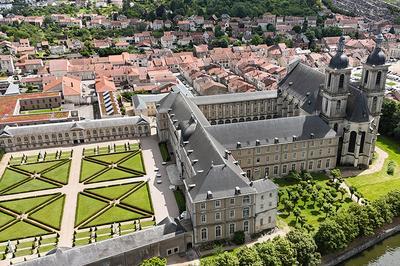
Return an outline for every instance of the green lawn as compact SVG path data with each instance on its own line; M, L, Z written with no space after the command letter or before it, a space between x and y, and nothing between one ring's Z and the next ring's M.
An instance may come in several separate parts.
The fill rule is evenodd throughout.
M43 246L39 247L39 248L38 252L41 253L46 253L54 249L55 247L55 245L45 245L47 246Z
M14 220L14 217L4 213L0 212L0 227Z
M29 176L17 172L9 168L6 168L6 169L3 174L3 175L0 180L0 192L13 185L24 180L28 180L29 178Z
M29 211L38 206L46 202L55 197L55 195L48 195L44 196L34 197L7 201L0 202L0 206L8 209L18 213L20 214L29 212Z
M28 248L28 247L32 247L32 246L34 243L34 241L26 241L28 242L24 242L17 244L17 249Z
M43 171L60 163L60 161L50 161L46 162L32 163L16 166L13 167L32 173L39 173Z
M87 224L84 225L84 227L90 227L100 225L111 224L115 222L118 222L130 220L133 220L144 217L141 214L122 208L118 206L113 206L105 212L100 215L91 221Z
M58 186L42 181L38 179L32 179L20 185L13 189L9 190L3 194L14 194L26 192L36 191L40 190L44 190L48 189L57 188Z
M138 176L138 175L120 170L117 168L112 168L114 169L110 169L103 173L97 176L93 179L87 182L89 183L93 183L107 181L121 179L136 177Z
M122 203L124 203L131 206L140 208L151 213L153 213L153 209L150 195L148 191L148 184L146 184L127 197L122 200Z
M182 191L180 190L174 190L174 194L179 210L180 214L181 213L186 210L186 204L184 195Z
M41 245L48 244L56 243L57 242L57 238L55 237L51 237L47 238L40 240L40 243Z
M145 173L145 171L142 158L141 153L139 153L134 156L121 163L120 165L129 169L138 171L144 173Z
M60 229L62 217L65 198L65 196L59 198L35 212L30 215L30 219L31 218L48 225L56 229ZM51 213L51 215L48 214Z
M320 223L325 220L326 215L320 208L316 202L314 206L314 201L310 196L305 203L300 196L300 200L297 202L296 207L300 209L301 213L305 218L307 224L309 224L315 228L318 228L319 224ZM290 226L296 226L296 218L291 210L289 217L287 212L284 208L283 202L285 198L288 198L287 190L296 186L299 182L292 179L286 178L278 178L273 181L279 185L279 190L283 191L283 193L280 197L278 208L279 213L280 211L279 217L284 221ZM324 174L312 173L315 183L314 188L318 187L322 188L318 191L320 197L325 189L331 188L327 184L328 178ZM335 202L340 202L341 207L339 209L348 207L352 202L347 194L343 197L343 201L341 203L341 195L339 192L336 198L335 197Z
M70 159L63 164L51 170L44 173L43 174L45 177L55 181L61 182L63 184L68 184L70 166L71 162Z
M80 240L75 240L74 245L76 246L80 246L89 244L89 239L78 239Z
M130 152L123 152L121 153L113 153L105 155L101 155L90 157L92 158L109 164L114 163L116 163L126 157L130 155L132 153Z
M84 181L93 175L106 168L107 168L107 166L100 164L84 160L82 160L81 172L80 179L81 182Z
M108 203L103 202L81 194L78 195L77 211L75 220L75 224L76 226L89 218L107 206L108 206Z
M77 231L79 232L75 233L75 239L86 238L90 237L91 233L90 231L79 231L81 232Z
M159 146L161 154L162 157L165 162L169 161L170 159L169 150L168 152L167 144L164 142L160 143L159 142Z
M26 238L36 236L47 234L50 233L45 230L38 227L32 225L23 221L20 221L15 224L7 228L0 232L0 242L4 242L9 240L16 239Z
M26 111L22 111L19 113L24 114L36 114L47 113L61 111L62 109L62 107L56 107L58 108L46 109L39 109Z
M380 135L377 141L377 146L383 150L388 153L388 157L385 161L384 166L380 171L372 174L366 175L362 175L354 177L348 178L344 181L350 186L354 186L358 191L362 193L362 196L369 200L373 200L385 195L392 190L400 188L400 142ZM394 175L387 174L387 166L390 160L396 161L396 167Z
M119 198L124 195L138 185L142 183L138 182L135 182L137 183L132 183L123 185L119 185L99 188L89 189L85 190L88 192L91 192L106 198L110 200L113 200Z

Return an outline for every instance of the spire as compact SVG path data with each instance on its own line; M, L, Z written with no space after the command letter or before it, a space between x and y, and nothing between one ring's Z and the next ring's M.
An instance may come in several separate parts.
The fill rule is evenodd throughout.
M335 69L344 69L348 67L349 62L347 57L345 53L344 54L345 39L342 35L339 39L337 46L337 51L330 61L329 66L330 68Z
M337 46L337 53L343 53L344 51L345 43L345 39L342 35L339 39Z
M371 54L368 57L366 61L367 64L373 66L384 65L386 62L386 57L383 51L382 50L382 45L384 38L381 32L376 37L375 39L376 43L375 47Z

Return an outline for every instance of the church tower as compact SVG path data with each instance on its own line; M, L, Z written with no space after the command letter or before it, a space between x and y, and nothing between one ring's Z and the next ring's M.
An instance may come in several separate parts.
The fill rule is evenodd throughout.
M361 80L360 87L364 92L367 97L367 101L369 110L375 121L374 121L376 129L377 129L379 122L379 118L381 111L384 96L386 79L389 66L386 62L386 58L384 53L381 48L383 40L382 34L378 34L376 38L376 45L372 53L368 56L367 61L363 63L363 67Z
M332 58L328 66L325 70L325 81L324 88L322 92L322 97L321 116L335 131L339 133L343 130L342 123L346 116L346 109L349 91L349 85L351 73L351 69L349 66L349 62L348 58L344 52L344 38L343 36L339 38L337 53Z

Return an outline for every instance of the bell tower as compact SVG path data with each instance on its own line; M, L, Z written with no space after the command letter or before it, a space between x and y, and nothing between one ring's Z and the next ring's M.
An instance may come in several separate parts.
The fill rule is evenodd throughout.
M341 126L342 122L346 115L346 109L349 91L349 85L351 73L351 69L349 66L349 62L348 58L344 52L344 38L343 36L339 38L337 53L332 58L328 66L325 70L325 81L324 88L322 92L322 96L321 117L337 132L342 130Z
M375 117L379 117L380 114L384 96L386 79L389 66L386 62L386 58L384 53L381 48L383 40L382 34L381 33L376 36L376 45L374 49L367 59L363 64L363 67L360 87L363 90L367 97L368 106L371 114Z

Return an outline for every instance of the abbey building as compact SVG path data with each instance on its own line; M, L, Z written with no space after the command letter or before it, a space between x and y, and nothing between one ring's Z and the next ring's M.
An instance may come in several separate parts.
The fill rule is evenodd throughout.
M218 239L231 237L234 231L243 230L249 235L275 226L277 202L277 187L268 179L287 175L291 170L315 172L334 168L338 165L347 165L355 167L368 167L374 151L388 68L381 46L383 37L379 34L376 41L376 47L363 65L362 82L355 83L350 80L351 70L347 57L344 52L344 38L339 39L337 52L330 62L324 74L300 63L295 64L275 91L192 97L188 97L178 92L171 93L160 101L157 108L157 128L159 140L169 142L172 148L180 178L183 182L187 206L194 227L194 240L196 244Z

